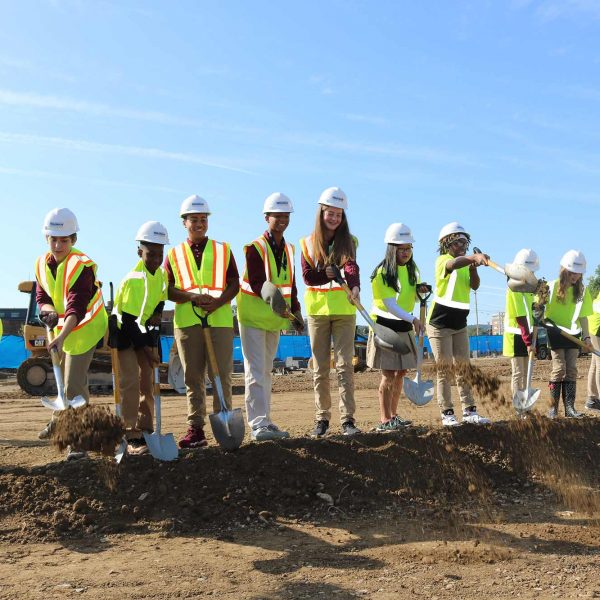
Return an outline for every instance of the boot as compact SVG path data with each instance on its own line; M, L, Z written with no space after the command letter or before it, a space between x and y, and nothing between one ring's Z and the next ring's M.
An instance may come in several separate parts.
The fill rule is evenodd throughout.
M547 414L548 418L553 418L557 417L560 398L561 392L561 382L549 382L550 398L550 408Z
M576 386L576 381L563 381L562 384L563 400L565 411L565 416L569 418L580 418L584 415L575 410Z

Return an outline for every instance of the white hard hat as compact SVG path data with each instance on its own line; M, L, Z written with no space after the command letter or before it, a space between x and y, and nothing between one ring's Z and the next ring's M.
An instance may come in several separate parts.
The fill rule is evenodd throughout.
M525 248L518 251L515 256L513 262L514 264L521 265L526 267L533 272L539 269L539 258L537 254L534 250Z
M58 237L69 236L76 233L79 229L77 219L73 212L67 208L54 208L45 216L43 226L42 233L46 236L53 236Z
M146 242L164 245L169 244L168 233L166 227L157 221L148 221L141 226L137 232L135 240L139 242Z
M412 235L411 229L406 225L402 223L394 223L388 227L385 233L384 242L388 244L411 244L415 241Z
M440 241L447 236L453 234L463 234L466 238L467 234L466 229L459 223L455 221L447 224L442 227L439 234L438 241Z
M210 214L210 210L208 204L204 199L199 196L194 194L186 198L183 202L180 209L180 216L183 217L190 214Z
M275 192L268 196L264 202L263 213L290 213L294 212L293 206L291 200L285 195L279 192Z
M348 206L347 196L340 187L330 187L323 191L320 196L319 200L319 204L347 210Z
M586 259L584 255L581 251L575 250L570 250L565 253L561 259L560 264L562 267L574 273L584 274L586 271Z

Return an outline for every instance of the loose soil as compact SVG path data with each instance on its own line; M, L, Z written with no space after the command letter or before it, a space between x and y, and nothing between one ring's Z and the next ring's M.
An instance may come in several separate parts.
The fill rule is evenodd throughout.
M365 433L349 439L339 434L337 407L333 408L331 435L321 441L308 438L314 412L310 374L294 373L274 378L273 416L293 437L279 442L245 443L236 453L221 452L208 432L209 449L183 452L173 463L159 463L147 455L126 457L119 466L99 455L69 464L48 442L37 441L36 434L50 414L33 399L15 395L15 382L10 379L0 381L0 598L61 598L75 596L91 598L231 598L266 599L295 598L503 598L600 597L600 579L595 569L600 545L599 419L545 419L548 363L538 362L533 384L542 389L542 399L530 419L516 419L509 402L501 403L495 393L509 399L510 363L501 358L476 360L473 374L491 388L475 391L480 412L495 420L493 425L441 429L435 403L419 408L402 398L399 411L415 425L386 435L368 432L376 425L378 372L356 374L357 421ZM163 400L163 430L181 435L185 428L186 399L164 391ZM91 410L97 419L111 400L94 396ZM585 380L579 379L577 408L584 408ZM588 358L578 360L581 379L587 374ZM233 404L243 406L243 395L237 394ZM234 390L239 391L243 383L238 377ZM332 398L337 395L332 377Z

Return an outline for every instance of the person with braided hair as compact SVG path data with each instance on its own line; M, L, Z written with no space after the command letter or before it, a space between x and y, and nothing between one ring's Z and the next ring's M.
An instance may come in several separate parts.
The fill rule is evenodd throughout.
M436 363L448 363L469 362L470 357L467 327L467 318L470 307L470 291L479 289L480 279L476 268L487 265L488 256L480 253L465 255L470 243L470 236L459 222L452 222L442 227L439 236L439 256L436 261L435 270L435 285L434 300L431 305L427 320L427 332ZM442 414L442 425L447 426L455 426L459 424L454 412L449 375L445 369L438 369L437 380L438 403ZM461 375L455 376L463 411L462 423L487 424L491 421L479 415L469 386Z

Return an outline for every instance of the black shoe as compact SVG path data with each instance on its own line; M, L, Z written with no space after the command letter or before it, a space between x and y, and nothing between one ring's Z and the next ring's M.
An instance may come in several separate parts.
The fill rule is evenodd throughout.
M315 425L315 427L311 435L317 438L325 436L328 430L329 426L329 420L318 420Z
M354 420L349 420L342 423L342 425L343 435L350 436L355 435L362 432L361 431L360 429L356 427Z
M600 399L594 398L590 398L586 401L585 408L588 410L596 411L600 411Z

